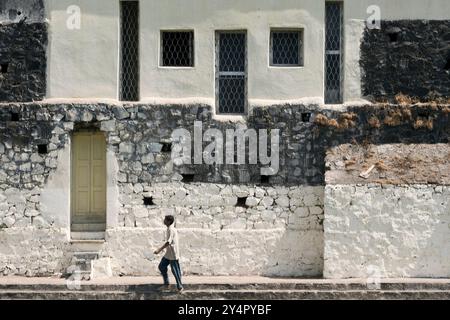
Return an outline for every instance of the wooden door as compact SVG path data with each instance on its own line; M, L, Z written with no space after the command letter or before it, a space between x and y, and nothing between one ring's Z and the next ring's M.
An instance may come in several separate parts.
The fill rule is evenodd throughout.
M104 134L100 132L78 132L73 135L72 158L72 230L77 229L73 226L87 225L91 224L104 229L103 225L106 223L106 142Z

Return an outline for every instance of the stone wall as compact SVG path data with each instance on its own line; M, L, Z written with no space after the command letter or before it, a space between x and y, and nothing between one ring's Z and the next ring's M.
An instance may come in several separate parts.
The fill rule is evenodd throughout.
M81 128L96 128L104 132L108 143L108 151L117 163L117 171L109 170L108 175L117 183L109 188L118 188L118 199L110 199L118 208L118 214L109 221L105 244L101 251L102 256L111 258L114 274L135 275L157 274L156 263L147 261L144 256L162 242L162 220L165 214L175 214L182 239L183 264L186 274L256 274L294 276L317 276L321 274L323 245L323 187L318 186L260 183L259 165L224 166L222 173L227 172L228 184L216 183L217 179L210 176L218 169L207 165L175 167L163 145L170 143L170 133L179 126L191 129L194 120L203 120L205 128L214 127L226 130L243 124L221 123L212 120L210 106L149 106L14 104L8 104L0 108L0 142L2 167L0 171L0 234L2 245L0 256L0 272L4 274L46 275L65 273L73 249L69 241L69 211L57 210L56 202L61 208L70 208L67 195L58 196L62 191L52 184L56 178L62 181L64 190L70 190L69 169L66 162L70 153L70 137L72 132ZM256 171L258 184L248 184L249 178L242 180L240 173L244 169ZM192 170L196 178L190 184L182 181L185 170ZM303 126L318 126L309 119ZM279 177L287 177L284 170Z
M360 63L362 71L362 95L373 100L390 100L396 95L400 93L425 100L450 97L450 21L403 20L401 21L382 21L381 30L373 29L366 29L361 45L361 54Z
M146 259L154 249L163 243L162 220L166 214L173 214L176 218L180 236L181 260L185 274L236 275L321 276L323 266L323 187L298 187L284 188L199 184L156 184L140 190L130 185L124 185L119 201L122 205L120 223L114 228L107 229L106 239L99 256L110 258L114 275L157 275L157 260L150 261ZM0 275L16 274L31 276L41 276L63 274L69 266L73 248L69 245L69 228L60 228L53 223L45 221L41 215L34 217L31 225L17 222L9 226L4 224L18 215L10 208L0 229ZM142 205L142 194L153 195L155 205L147 206ZM238 198L248 197L243 204L238 205ZM11 194L3 196L11 200Z
M186 273L205 274L255 274L297 276L316 276L321 274L323 262L323 191L326 149L349 141L356 144L370 141L380 144L390 141L434 143L448 141L448 110L446 106L374 106L351 107L341 111L321 109L317 106L279 106L254 108L246 123L219 122L213 119L211 107L203 105L171 106L140 104L125 105L23 103L2 105L0 109L0 204L0 263L2 274L47 275L64 272L72 249L69 242L70 196L70 137L75 130L92 127L105 133L109 157L116 161L117 168L108 170L109 189L117 189L117 195L108 199L117 210L117 215L108 215L108 227L101 255L110 257L115 274L133 275L156 274L155 263L145 260L145 255L161 241L163 216L169 213L176 214L182 240L183 262ZM266 181L261 180L260 165L174 165L170 157L171 132L181 126L192 132L194 121L202 121L203 129L216 128L222 132L242 126L259 129L280 129L280 171ZM192 181L185 181L187 175L193 175Z
M102 254L112 258L113 271L117 274L134 274L143 275L156 272L157 261L150 263L143 258L163 239L162 220L167 213L176 216L180 236L183 270L189 274L200 274L223 275L235 274L245 275L258 274L284 276L320 276L322 272L323 238L323 188L302 186L294 187L266 187L241 185L193 184L176 184L157 184L143 189L146 195L152 195L155 206L141 206L141 190L136 190L136 186L126 185L121 193L123 206L121 212L124 217L124 222L121 226L108 231L106 244Z
M437 105L423 105L407 106L385 105L349 107L342 111L323 109L316 105L286 105L254 108L246 122L223 122L213 119L211 106L204 105L160 105L138 104L125 105L24 103L0 105L0 146L2 153L3 168L0 172L0 182L12 187L30 190L45 183L50 172L56 168L57 151L63 149L68 142L73 131L86 126L105 132L109 150L116 155L119 165L118 179L120 183L145 183L181 181L184 175L193 175L193 182L256 184L267 183L274 185L324 185L325 157L327 148L345 143L448 143L450 135L449 115L450 107ZM280 129L280 170L266 180L261 177L262 164L224 165L188 165L174 166L171 162L171 133L178 128L185 128L193 135L194 121L201 121L203 132L212 127L224 133L228 129L243 127L269 130ZM39 146L43 146L49 152L39 155ZM204 142L203 147L210 143Z
M325 213L324 230L325 238L324 261L324 276L328 278L381 277L450 277L450 190L449 186L423 185L390 185L370 184L368 185L327 185L325 189Z
M67 230L53 227L43 226L19 226L17 225L11 228L0 227L0 276L14 275L33 276L57 276L63 274L70 263L71 258L70 251L70 245Z
M0 102L34 101L43 99L46 93L46 80L47 58L46 52L48 40L47 25L44 20L44 6L42 0L22 1L15 1L5 0L0 3Z

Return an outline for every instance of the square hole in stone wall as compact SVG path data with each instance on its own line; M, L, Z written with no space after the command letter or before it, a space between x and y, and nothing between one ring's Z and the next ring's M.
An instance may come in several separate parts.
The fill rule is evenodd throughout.
M238 196L237 201L236 207L239 207L248 208L247 204L246 206L247 197L239 197Z
M310 122L311 117L311 113L307 112L301 114L302 122Z
M162 143L162 147L161 151L165 153L170 153L172 150L172 143Z
M269 184L270 180L270 176L266 175L261 175L260 178L260 183L263 184Z
M7 63L1 63L0 66L0 73L7 73L8 71L9 64Z
M41 154L47 154L48 152L48 148L47 144L39 144L38 147L38 153Z
M144 197L143 200L144 205L147 206L151 206L155 205L153 201L153 197Z
M19 113L15 112L11 112L11 121L18 121L20 120Z
M182 174L183 180L182 178L182 182L186 183L190 183L194 181L195 175L193 174Z
M444 69L448 71L449 69L450 71L450 57L448 57L447 60L446 64L444 68Z
M399 33L395 32L391 32L387 34L390 42L393 43L398 42L399 37Z

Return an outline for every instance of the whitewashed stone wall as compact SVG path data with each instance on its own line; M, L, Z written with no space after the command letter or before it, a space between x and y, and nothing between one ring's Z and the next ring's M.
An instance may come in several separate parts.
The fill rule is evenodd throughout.
M0 228L0 276L14 275L27 276L55 276L63 274L66 268L70 263L71 256L67 254L70 250L67 230L50 227L19 227L15 226L11 228Z
M183 269L189 274L232 275L252 275L257 274L287 276L318 276L322 274L323 262L323 187L263 187L197 183L193 184L170 183L146 187L138 184L121 186L121 196L122 208L119 217L124 219L124 227L109 229L103 255L110 257L114 273L139 275L157 274L156 266L159 261L150 262L144 258L155 247L162 244L164 228L161 228L163 217L168 214L175 215L179 230ZM152 197L155 206L142 206L142 191L145 196ZM238 205L238 198L246 198L245 206Z
M119 199L120 209L117 226L107 230L105 241L99 255L110 259L114 275L157 275L158 258L152 261L146 259L152 251L163 243L164 228L162 222L165 215L172 214L176 217L182 255L181 260L184 274L217 275L240 275L321 276L323 267L323 187L310 187L306 186L284 187L253 186L200 183L187 184L180 183L163 183L153 185L129 184L121 185ZM36 191L6 192L1 193L2 204L6 204L7 210L1 211L0 236L0 275L11 275L42 276L63 274L68 266L74 249L70 243L69 230L47 222L41 218L37 188ZM142 195L153 198L154 205L143 206ZM8 217L14 217L15 223L8 225ZM238 198L246 198L245 204L238 204Z
M373 185L327 185L325 189L324 252L324 276L328 278L372 277L450 277L450 187L429 185L387 186Z

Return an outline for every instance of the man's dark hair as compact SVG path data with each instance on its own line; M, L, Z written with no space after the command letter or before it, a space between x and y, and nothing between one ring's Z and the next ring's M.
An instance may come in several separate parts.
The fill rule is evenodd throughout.
M169 225L172 225L173 224L175 219L174 216L170 215L166 215L165 217L165 221L166 219L169 223Z

